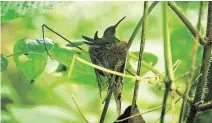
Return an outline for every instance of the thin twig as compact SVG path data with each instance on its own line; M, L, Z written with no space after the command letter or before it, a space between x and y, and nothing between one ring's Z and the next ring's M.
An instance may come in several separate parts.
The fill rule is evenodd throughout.
M76 60L77 54L75 54L74 53L73 58L69 67L68 76L68 78L70 78L72 74L74 67L75 62Z
M53 60L53 59L49 53L49 52L46 46L45 35L44 30L46 26L43 24L42 27L42 37L44 42L44 46L47 53L49 57ZM39 43L39 42L38 41L38 43Z
M140 113L133 115L130 116L120 120L117 120L114 122L118 123L116 122L121 122L129 119L137 116L146 114L153 111L160 109L162 106L163 105L160 105L147 111L142 113Z
M111 70L104 67L99 66L95 64L89 62L83 59L78 56L76 58L77 62L78 61L85 64L94 68L105 72L108 73L123 77L137 80L143 80L143 77L139 76L135 75L137 76L128 75L123 73L121 73L117 71Z
M83 114L78 105L73 95L72 94L72 99L80 114L86 122L86 123L90 123L89 122Z
M140 50L138 63L137 70L137 75L140 76L141 66L142 61L143 57L143 54L145 45L146 31L147 27L147 23L148 7L148 3L146 0L144 3L144 8L143 17L144 19L142 28L141 37ZM131 115L132 115L134 108L135 108L138 94L139 85L139 81L137 79L135 83L133 98L132 100Z
M197 29L196 29L185 15L176 4L175 2L171 1L169 1L168 4L170 7L178 16L187 27L194 37L196 37L196 35L199 35L199 40L201 45L206 45L207 43L207 42L200 34Z
M128 48L130 48L130 47L138 32L143 22L143 16L142 16L139 22L136 26L136 27L133 32L128 42ZM154 1L150 6L148 10L148 14L150 14L150 13L156 5L157 5L158 1Z
M192 80L194 76L195 68L197 53L199 36L197 32L197 36L196 34L193 47L192 60L190 70L189 75L188 73L187 84L185 97L182 103L180 114L179 123L182 123L184 119L184 115L185 113L187 101L188 100L188 96L191 86ZM200 31L201 22L203 9L203 1L201 1L200 4L199 13L199 17L197 27L198 27L198 31Z
M69 43L75 47L76 47L81 50L87 52L85 50L76 45L66 38L60 34L49 27L47 25L43 24L42 27L43 28L45 28L56 34L58 36L65 40L65 41ZM44 36L44 35L43 34L43 36Z
M207 87L207 77L209 76L208 72L209 68L209 61L211 56L212 44L211 46L209 42L212 41L212 1L209 1L208 6L208 11L207 24L206 37L209 39L207 45L204 46L204 48L202 60L202 64L201 71L200 71L202 75L199 80L198 83L197 88L196 90L193 104L195 104L199 102L204 101L204 96L206 92L204 91ZM196 106L195 105L191 105L189 115L187 119L187 123L193 123L195 121L198 110Z
M15 55L24 54L28 52L22 51L24 52L15 53L15 54L8 55L5 57L10 57Z
M164 52L165 68L166 72L165 70L166 77L165 81L166 87L165 94L164 92L163 106L161 114L161 123L165 122L164 121L164 117L166 109L166 104L168 96L170 90L171 88L172 106L172 123L175 123L176 121L175 112L176 114L175 107L175 100L174 102L176 86L174 80L174 75L173 71L172 62L171 48L170 39L168 23L168 2L164 2L162 3L163 15L163 29L164 47Z

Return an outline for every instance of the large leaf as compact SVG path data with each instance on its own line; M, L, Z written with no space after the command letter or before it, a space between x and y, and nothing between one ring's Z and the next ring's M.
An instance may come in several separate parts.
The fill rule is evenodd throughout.
M1 54L1 71L4 71L6 68L8 64L8 60L7 57Z
M75 52L73 50L61 47L57 44L56 44L53 49L49 52L52 57L57 61L62 64L66 66L69 66L70 65L73 58L73 56Z
M14 60L18 69L21 70L25 77L31 82L33 82L44 70L48 57L47 53L45 52L40 52L40 50L38 50L38 52L33 51L29 48L27 44L30 42L38 42L36 41L31 41L24 39L22 39L17 42L14 47L14 54L16 54L18 55L14 55ZM22 54L17 54L18 53L24 53Z
M96 76L94 70L94 68L78 61L76 59L75 65L74 63L73 71L71 76L71 80L82 84L87 84L96 86L97 85L96 81L97 83ZM89 62L91 62L89 55L84 53L84 54L79 55L79 57Z
M182 27L180 28L175 30L171 33L170 38L171 39L172 55L173 61L181 60L181 63L176 72L175 71L176 76L181 76L185 73L189 71L191 65L192 51L193 46L194 42L194 39L190 32L186 28ZM201 47L199 47L197 51L196 68L201 63L202 59L202 52L203 48Z
M93 67L87 65L76 60L75 61L72 69L72 73L73 74L69 75L71 81L73 82L91 85L95 85L96 83L96 78L95 73ZM76 49L74 48L69 49L64 47L60 47L59 45L55 45L55 47L50 51L50 55L57 61L61 64L65 65L69 70L71 65L73 61L73 57L76 52ZM88 54L86 53L81 53L77 55L85 60L90 62L90 58ZM85 77L86 75L86 79Z
M131 71L129 72L136 73L137 67L135 67L138 60L139 54L139 52L130 52L129 55L127 65L127 69ZM143 57L143 61L144 61L153 66L157 63L158 59L157 56L154 55L154 54L146 52L144 52ZM144 66L143 65L141 71L140 75L142 76L150 70L148 69Z
M4 22L10 20L15 19L19 17L26 16L32 16L39 13L43 13L46 12L51 9L55 7L56 7L56 5L64 2L58 2L42 1L1 1L1 21Z
M29 40L25 40L27 46L30 51L34 52L43 53L41 52L46 52L47 49L48 51L48 52L52 50L54 47L55 42L54 44L53 41L51 39L45 38L45 42L44 43L43 39L39 39L31 40L27 39Z

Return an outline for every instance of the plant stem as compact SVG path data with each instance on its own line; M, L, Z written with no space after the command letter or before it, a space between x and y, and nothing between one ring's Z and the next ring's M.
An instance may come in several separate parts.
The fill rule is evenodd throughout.
M200 101L204 101L204 97L205 91L207 88L207 79L209 75L208 73L209 67L209 61L211 56L211 52L212 46L210 43L211 40L212 42L212 1L209 1L208 5L208 9L207 26L206 36L209 40L208 43L204 47L202 62L201 72L202 76L200 78L198 82L197 88L196 90L193 104L196 104L200 102ZM193 123L195 121L196 115L198 111L197 107L195 105L191 105L189 115L187 119L187 123Z
M197 34L195 37L193 48L193 51L192 58L190 71L188 75L187 83L187 87L185 93L186 91L185 97L182 103L180 114L179 123L182 123L184 119L185 109L186 111L186 106L188 98L188 96L191 86L192 80L194 76L195 69L196 59L197 54L198 44L199 35ZM197 27L198 25L198 31L200 31L201 21L203 9L203 1L201 1L200 4L199 13L199 17Z
M72 99L77 108L77 110L78 110L80 114L86 122L86 123L90 123L89 122L83 114L78 105L74 97L72 95Z
M166 77L165 79L166 89L164 94L163 105L161 116L161 123L165 122L164 121L164 117L166 109L166 104L170 89L172 90L171 96L172 98L172 123L174 123L176 122L175 113L176 113L175 108L175 100L174 102L175 95L175 91L176 89L175 84L173 80L174 80L174 76L172 64L171 46L170 43L170 37L168 23L168 3L166 2L162 2L163 21L163 29L164 47L164 51L165 69L165 73Z
M153 123L157 123L157 121L161 119L161 115L158 119L153 122ZM180 101L181 97L180 97L174 102L176 103ZM170 110L173 108L171 107L165 111L165 114Z
M143 16L142 16L139 22L136 26L136 27L133 32L128 42L128 47L129 49L131 45L136 36L136 35L138 32L142 24L144 19ZM150 14L150 13L156 5L157 5L158 1L154 1L150 6L148 10L148 14Z
M104 123L105 115L106 117L107 110L109 106L110 100L112 95L112 91L111 90L107 90L109 91L107 96L106 99L105 103L101 116L99 123Z
M141 36L140 51L137 70L137 75L140 76L141 69L141 65L143 57L144 48L145 44L145 40L147 23L148 7L148 2L146 1L145 0L144 5L143 17L144 19L142 29ZM134 108L135 108L138 94L139 85L139 81L137 79L135 83L135 84L133 97L131 111L131 115L132 115Z
M161 76L159 77L164 78L164 75L156 69L150 64L147 62L143 60L141 64L141 65L149 70L155 74ZM138 57L130 53L129 52L128 56L135 60L138 60Z
M137 80L142 80L144 79L140 76L134 76L125 74L120 72L105 68L106 67L99 66L95 64L89 62L83 59L78 56L76 56L76 60L82 63L92 67L99 70L103 71L107 73L113 74L119 76L127 78L129 78Z
M192 24L185 15L176 4L175 2L171 1L169 1L168 4L172 10L176 13L181 20L187 27L194 37L196 37L196 35L199 35L199 40L201 45L206 45L207 43L207 41L202 37L198 31Z
M207 102L198 106L198 111L202 111L211 110L212 108L212 101L208 101L210 102Z
M8 55L5 57L9 57L22 54L26 53L28 52L22 51L24 52L15 53L15 54Z

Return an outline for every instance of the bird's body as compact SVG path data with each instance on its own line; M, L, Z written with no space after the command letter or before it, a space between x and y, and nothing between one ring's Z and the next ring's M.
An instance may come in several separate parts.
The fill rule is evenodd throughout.
M94 34L94 38L93 39L85 36L81 36L87 41L85 43L89 45L89 52L92 63L109 69L123 73L124 73L125 63L127 55L128 47L128 46L127 42L121 41L117 38L115 36L115 30L118 25L125 17L124 17L116 24L107 28L104 33L103 37L101 38L98 37L98 31ZM106 84L108 87L108 92L111 91L113 92L117 106L117 114L120 115L121 109L121 101L123 86L123 77L107 73L100 70L94 68L95 70L96 75L99 89L100 89L100 95L102 89Z
M123 73L124 73L125 63L127 55L128 46L127 42L121 41L121 42L113 44L108 44L104 46L98 48L94 47L90 47L89 49L89 53L92 55L90 56L93 63L106 68ZM120 114L122 92L123 88L123 77L110 74L104 72L100 70L95 69L96 74L97 78L101 77L105 77L107 82L106 84L109 85L108 88L109 91L111 89L114 95L117 105L118 114ZM104 82L100 79L97 79L100 90L101 91L103 83Z

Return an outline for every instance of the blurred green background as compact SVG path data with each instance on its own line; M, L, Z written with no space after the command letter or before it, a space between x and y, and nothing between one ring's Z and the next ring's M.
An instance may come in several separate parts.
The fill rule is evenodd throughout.
M82 67L74 67L73 77L69 78L67 72L57 73L55 71L59 63L49 58L45 70L36 80L32 85L17 68L12 57L8 57L9 63L5 71L1 72L1 123L75 123L84 122L77 109L71 97L73 95L86 118L92 123L98 122L103 107L102 102L104 98L100 98L99 95L95 75L92 68L77 62L76 65ZM13 48L16 42L20 39L27 38L34 39L42 37L41 27L44 23L72 41L82 41L81 35L92 37L96 30L98 30L100 37L105 29L109 26L114 24L124 16L127 18L118 26L116 36L123 41L128 41L135 27L143 13L143 2L100 2L102 1L94 2L18 2L1 2L1 53L5 55L13 54ZM180 59L182 61L175 73L175 79L182 76L189 71L191 60L192 48L194 39L188 30L171 9L169 9L169 21L173 60L173 63ZM155 68L162 73L164 72L163 46L162 29L162 12L160 2L148 17L148 25L145 52L149 52L153 54L157 57L158 61ZM138 101L138 105L140 112L144 112L161 104L162 102L164 90L159 88L144 81L140 84ZM198 13L200 2L177 2L193 25L197 25ZM127 80L124 87L123 98L123 107L122 112L131 103L133 91L133 81ZM116 120L115 101L112 99L106 118L105 123L111 123ZM147 123L151 123L160 117L161 109L142 115ZM48 31L44 35L63 47L67 43L59 37ZM201 33L205 35L207 11L207 2L204 2L204 13L201 25ZM139 51L140 32L138 34L129 51ZM185 79L176 82L182 92L185 87ZM201 60L202 48L198 48L197 65L199 67ZM171 110L166 116L166 123L171 122ZM154 73L148 72L143 76L150 77L154 77ZM177 114L179 114L181 101L177 102ZM172 106L168 100L168 107Z

